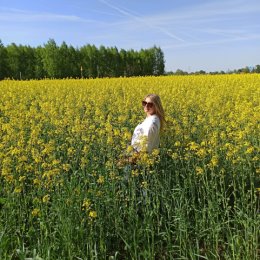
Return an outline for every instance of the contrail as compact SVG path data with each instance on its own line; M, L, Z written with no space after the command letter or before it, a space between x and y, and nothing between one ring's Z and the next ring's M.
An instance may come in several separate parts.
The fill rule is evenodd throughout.
M195 46L197 46L213 45L220 44L234 42L242 41L246 41L256 39L260 39L260 35L254 34L256 35L252 34L254 35L249 35L242 37L237 37L230 39L219 40L211 41L198 42L194 42L183 44L165 45L161 47L164 49L180 48L184 47Z
M102 3L119 12L124 15L136 20L140 22L141 22L147 26L151 28L156 29L160 31L166 35L172 38L182 42L184 42L186 41L173 34L164 28L162 28L158 26L152 25L148 23L143 19L124 10L114 5L113 5L105 0L98 0Z

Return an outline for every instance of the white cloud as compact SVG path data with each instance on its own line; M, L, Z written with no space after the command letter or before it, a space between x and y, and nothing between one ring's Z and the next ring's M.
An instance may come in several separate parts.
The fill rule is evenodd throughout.
M96 20L88 19L84 19L78 16L72 15L65 15L52 13L42 12L33 12L22 10L16 9L12 9L0 8L0 21L9 22L34 22L32 21L39 22L69 22L81 22L94 23L98 22Z
M188 5L184 8L178 9L170 9L166 12L160 14L144 17L150 23L155 23L164 26L168 24L188 24L196 22L202 23L206 23L209 21L222 21L223 19L227 19L231 17L252 14L258 14L260 11L260 1L254 1L253 0L254 4L244 0L238 0L228 1L213 1L202 4L196 6L192 5Z

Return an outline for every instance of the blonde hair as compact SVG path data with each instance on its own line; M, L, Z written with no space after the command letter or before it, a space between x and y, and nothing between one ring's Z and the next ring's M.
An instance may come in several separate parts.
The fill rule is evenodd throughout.
M165 126L166 122L165 118L165 114L160 97L158 95L154 94L149 94L143 99L150 98L153 103L155 107L155 114L159 117L160 121L161 127L160 129L162 130Z

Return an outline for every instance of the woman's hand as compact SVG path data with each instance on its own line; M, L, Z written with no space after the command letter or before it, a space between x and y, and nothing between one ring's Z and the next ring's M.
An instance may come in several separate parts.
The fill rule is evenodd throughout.
M140 154L136 152L131 155L129 155L123 158L121 158L118 160L116 165L121 168L127 165L132 164L130 165L135 165L138 159L139 155Z

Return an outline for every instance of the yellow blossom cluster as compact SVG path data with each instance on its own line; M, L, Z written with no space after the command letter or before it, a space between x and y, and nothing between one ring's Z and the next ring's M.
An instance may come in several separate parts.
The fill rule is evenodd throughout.
M87 183L96 184L100 189L97 194L103 194L102 189L106 182L121 179L115 162L121 155L131 151L130 142L134 127L145 118L141 104L143 97L150 92L160 94L165 111L167 124L161 135L161 150L165 149L172 160L181 160L199 176L208 170L220 170L226 167L237 167L250 164L253 169L258 167L259 116L260 76L256 74L249 75L182 76L123 78L110 79L17 81L8 80L0 82L0 182L6 193L22 194L34 190L39 193L39 201L48 205L52 193L70 179L70 175L78 171L83 172ZM165 160L157 149L152 156L144 153L138 162L142 166L150 166L157 162ZM97 212L88 209L89 218L97 218ZM82 207L89 209L90 201L85 199ZM32 212L33 217L41 214L36 207ZM139 171L133 170L131 175L138 176Z

